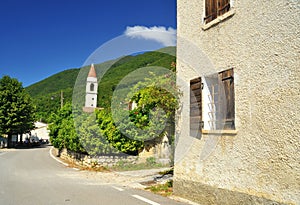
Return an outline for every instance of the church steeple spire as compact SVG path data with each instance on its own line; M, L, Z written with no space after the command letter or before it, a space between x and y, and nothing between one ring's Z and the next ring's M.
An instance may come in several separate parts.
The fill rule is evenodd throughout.
M89 77L95 77L96 79L96 72L94 66L94 64L91 64L90 70L88 76Z

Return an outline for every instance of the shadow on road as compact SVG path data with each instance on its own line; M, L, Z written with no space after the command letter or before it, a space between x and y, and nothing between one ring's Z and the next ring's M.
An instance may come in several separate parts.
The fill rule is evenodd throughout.
M9 148L6 147L6 149L36 149L45 148L49 146L53 146L50 144L37 144L39 145L35 144L19 144L13 147Z

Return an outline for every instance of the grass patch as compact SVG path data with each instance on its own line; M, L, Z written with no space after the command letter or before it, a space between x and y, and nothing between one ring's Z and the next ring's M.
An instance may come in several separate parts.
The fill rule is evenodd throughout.
M159 184L151 186L146 188L146 190L150 190L152 192L156 194L159 194L163 196L168 196L172 195L173 191L173 181L171 180L169 181L164 184Z
M110 170L117 171L131 171L147 169L161 168L168 167L168 165L165 165L160 163L156 163L156 162L155 158L151 157L150 157L148 158L147 158L145 163L141 163L135 164L128 163L125 161L119 161L116 166L111 167Z

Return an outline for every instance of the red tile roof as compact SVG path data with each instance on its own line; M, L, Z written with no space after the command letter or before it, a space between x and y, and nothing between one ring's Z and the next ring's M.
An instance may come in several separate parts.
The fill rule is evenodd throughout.
M93 64L91 64L91 67L89 72L88 77L95 77L96 79L96 72Z

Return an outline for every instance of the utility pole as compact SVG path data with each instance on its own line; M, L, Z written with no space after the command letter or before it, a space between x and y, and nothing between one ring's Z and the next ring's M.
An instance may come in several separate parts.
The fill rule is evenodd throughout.
M63 95L63 91L61 89L61 109L63 106L63 98L64 100Z

